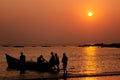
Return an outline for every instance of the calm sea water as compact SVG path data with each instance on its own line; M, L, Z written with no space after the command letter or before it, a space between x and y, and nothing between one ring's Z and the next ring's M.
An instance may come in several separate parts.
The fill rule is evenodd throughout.
M26 58L28 61L33 60L31 61L36 61L38 56L42 54L45 59L48 60L50 59L50 52L54 52L57 53L60 59L60 63L61 62L62 54L65 52L67 55L69 60L67 70L68 70L68 74L87 74L96 74L101 73L99 74L106 73L113 73L120 72L120 48L109 48L91 47L83 47L69 46L65 47L57 46L55 47L25 47L21 48L9 47L0 47L0 79L20 79L27 78L25 79L32 78L49 77L53 76L51 77L57 76L57 74L45 73L40 73L32 71L26 71L26 74L22 75L19 74L19 71L7 70L7 64L5 56L6 53L14 57L19 59L20 53L21 52L23 52L26 56ZM61 68L62 70L62 62L60 65L60 70ZM64 72L61 70L60 73L61 74Z

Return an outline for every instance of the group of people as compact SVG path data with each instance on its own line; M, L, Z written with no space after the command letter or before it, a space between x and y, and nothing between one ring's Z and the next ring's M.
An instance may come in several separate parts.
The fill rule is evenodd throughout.
M54 56L54 54L55 53L51 52L51 57L49 61L49 62L53 69L57 69L59 72L59 65L60 63L59 58L56 52Z
M58 56L57 53L55 53L51 52L51 59L50 57L49 61L45 60L41 54L37 59L37 63L40 64L49 63L52 68L53 69L59 71L60 69L59 70L60 61ZM26 58L25 55L24 56L22 51L20 57L20 74L21 74L25 73L25 65L24 67L25 64L26 59L25 61ZM68 56L67 58L66 53L63 53L63 55L62 60L64 73L67 73L66 66L67 68Z

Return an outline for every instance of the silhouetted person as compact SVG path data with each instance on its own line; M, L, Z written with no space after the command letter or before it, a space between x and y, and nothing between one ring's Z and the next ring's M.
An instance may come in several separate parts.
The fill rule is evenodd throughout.
M24 74L25 72L25 64L26 58L24 54L23 56L23 52L19 53L21 54L20 57L20 74Z
M37 60L37 63L40 64L46 63L46 60L42 57L44 56L40 55Z
M37 59L37 63L38 65L37 66L38 70L43 71L45 71L46 67L48 67L47 63L48 65L48 63L43 57L41 54Z
M56 52L55 54L55 66L57 66L57 71L59 71L59 65L60 63L59 58Z
M62 60L64 73L67 73L66 67L67 67L68 58L64 52L63 55Z
M37 59L37 63L39 64L43 64L44 62L43 56L41 54Z
M51 57L49 61L49 62L52 67L52 69L55 69L55 57L52 51L51 53Z

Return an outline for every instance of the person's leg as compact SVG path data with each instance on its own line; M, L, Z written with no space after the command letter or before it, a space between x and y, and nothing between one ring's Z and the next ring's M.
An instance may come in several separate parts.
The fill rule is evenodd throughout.
M57 71L59 71L59 65L57 65Z
M67 64L65 64L65 72L67 75Z
M66 64L63 64L63 68L64 72L64 74L66 70L65 65Z

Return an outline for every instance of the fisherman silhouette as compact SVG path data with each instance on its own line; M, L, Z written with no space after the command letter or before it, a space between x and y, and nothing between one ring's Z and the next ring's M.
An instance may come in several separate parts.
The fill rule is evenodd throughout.
M68 56L67 58L66 53L63 53L63 55L62 60L64 73L67 73L66 66L67 68Z
M23 56L23 52L19 53L21 54L20 57L20 74L24 74L25 72L25 64L26 58L24 54Z
M55 69L55 57L52 51L51 53L51 57L49 61L50 65L51 65L52 69Z
M38 66L37 64L38 68L37 66L38 70L42 71L46 71L44 70L49 66L47 61L44 59L42 55L41 55L37 58L37 62Z
M45 61L45 60L42 55L40 55L37 60L38 65L39 64L43 64Z
M59 65L60 63L59 58L56 52L55 54L55 66L57 67L57 71L59 71Z

